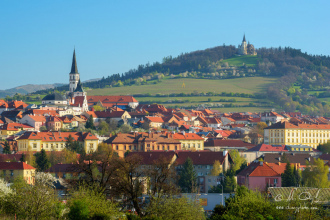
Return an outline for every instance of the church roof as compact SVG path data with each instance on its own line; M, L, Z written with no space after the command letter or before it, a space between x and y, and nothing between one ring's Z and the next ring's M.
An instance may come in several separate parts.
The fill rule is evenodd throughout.
M75 50L74 50L73 54L72 65L70 74L77 74L78 72L76 59Z
M244 33L243 42L246 42L245 35Z
M79 80L77 86L74 92L84 92L80 79Z

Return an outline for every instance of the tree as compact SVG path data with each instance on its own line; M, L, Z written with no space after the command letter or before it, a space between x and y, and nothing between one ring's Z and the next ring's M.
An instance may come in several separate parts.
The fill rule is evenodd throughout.
M93 117L91 114L90 116L87 120L86 125L85 124L86 129L90 129L95 130L94 122Z
M74 141L74 140L70 134L67 140L65 145L66 149L69 149L67 150L75 152L79 154L83 154L85 153L85 149L84 149L82 144L77 140Z
M108 134L109 136L109 126L107 122L105 121L101 121L98 127L98 133L101 135L106 135Z
M121 125L119 129L120 131L120 132L124 133L128 133L132 131L133 129L131 126L124 124L122 126Z
M324 188L328 188L329 186L328 176L329 170L328 166L324 164L324 161L320 159L315 159L314 157L314 162L313 164L307 163L307 164L306 168L302 171L302 179L303 185L307 187Z
M236 150L231 150L229 153L233 161L233 164L231 166L234 172L235 172L239 171L244 164L246 164L246 162L245 158L241 157L238 151Z
M224 177L221 182L221 185L223 185L223 192L226 193L230 193L235 191L237 184L235 177L235 172L233 168L231 168L225 172Z
M213 165L213 167L211 171L211 176L219 176L222 171L220 161L218 160L216 160Z
M196 172L195 172L193 164L193 161L188 157L184 164L183 163L183 168L181 172L180 171L179 185L181 188L182 192L189 193L194 192L196 191L197 181L196 183L197 177Z
M149 188L148 193L153 197L157 196L160 197L163 195L172 195L177 193L177 174L175 168L175 164L172 164L172 159L171 157L167 157L162 155L157 160L153 161L151 166L145 171L145 176L149 176Z
M24 153L22 153L20 160L20 162L26 162L26 157Z
M48 131L47 127L45 126L41 126L39 130L42 132Z
M12 186L13 192L7 196L3 207L6 214L12 215L17 215L18 218L25 219L50 219L56 216L56 213L58 201L56 193L52 187L54 187L53 182L57 180L52 175L44 173L36 173L35 180L35 184L31 185L27 184L23 179L19 179L15 180Z
M118 125L118 122L116 120L112 119L106 119L106 123L107 122L109 126L108 125L109 131L109 132L113 132L117 129Z
M3 150L3 154L11 154L10 146L8 142L9 141L5 141Z
M116 205L112 202L106 198L102 191L96 188L91 187L87 187L82 185L71 194L71 198L68 203L69 211L68 215L69 219L73 220L96 219L117 219L121 216Z
M51 165L46 153L47 152L43 149L39 152L41 153L36 153L35 157L36 157L37 170L40 172L40 171L44 171L48 169L50 166Z
M183 220L201 220L206 219L202 207L197 199L189 199L185 197L180 198L176 198L172 196L164 196L159 198L152 198L150 204L146 210L147 216L153 219L157 219L178 220L176 219Z
M282 187L287 187L296 186L296 183L295 176L293 168L289 162L287 162L285 171L284 172L283 174L282 172Z
M330 142L326 142L328 143L320 144L318 145L317 150L320 150L322 153L327 154L325 153L330 153Z

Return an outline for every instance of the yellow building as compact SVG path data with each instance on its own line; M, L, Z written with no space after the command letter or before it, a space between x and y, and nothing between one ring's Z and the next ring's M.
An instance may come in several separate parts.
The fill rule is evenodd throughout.
M181 142L181 146L182 150L190 150L194 149L195 150L204 150L204 138L203 138L198 135L194 133L189 133L181 132L183 133L178 133L172 134L172 138Z
M10 123L3 125L0 129L1 135L6 136L13 135L23 130L34 130L34 128L30 126L25 124L15 123Z
M296 125L288 122L278 122L264 129L264 143L272 145L306 145L315 148L320 144L326 143L330 138L330 125L326 124L300 124Z
M36 169L30 165L25 163L26 162L0 162L0 176L6 180L8 182L13 182L15 178L21 177L29 184L34 184L35 171Z
M90 133L84 132L25 132L21 137L17 139L18 151L25 151L30 150L35 151L39 151L43 149L46 151L60 151L64 149L67 141L70 135L74 141L78 141L84 148L86 153L93 152L97 150L98 142L98 138L94 135ZM31 147L31 149L28 148Z

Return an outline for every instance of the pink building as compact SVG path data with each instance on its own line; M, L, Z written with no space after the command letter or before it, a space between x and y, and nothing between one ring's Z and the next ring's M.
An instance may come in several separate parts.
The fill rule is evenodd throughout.
M281 187L281 175L272 168L266 163L259 161L255 161L257 162L253 162L243 170L237 175L237 181L238 185L243 185L253 190L265 191L267 187Z

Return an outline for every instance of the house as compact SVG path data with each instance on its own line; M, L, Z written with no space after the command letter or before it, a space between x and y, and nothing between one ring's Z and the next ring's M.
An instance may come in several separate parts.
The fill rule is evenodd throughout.
M23 130L28 131L33 131L34 129L34 127L25 124L15 123L7 123L9 124L4 124L1 128L0 126L0 131L1 135L6 136L14 135L15 134Z
M148 124L149 128L161 128L163 126L164 120L163 121L162 117L148 116L146 116L144 121Z
M20 123L24 123L29 125L35 128L36 131L40 131L40 127L45 126L46 126L46 121L47 121L45 116L26 115L20 120Z
M208 139L204 144L204 149L207 149L212 151L216 151L233 150L235 149L239 151L244 151L256 146L253 144L247 143L240 140L235 140L217 139Z
M15 100L6 102L7 101L1 100L0 101L0 114L1 114L6 111L18 110L19 111L25 110L25 108L29 105L27 104L22 101Z
M165 159L166 158L169 162L168 166L169 165L170 166L175 163L175 162L177 158L177 154L174 152L176 151L151 151L147 152L131 152L127 155L130 157L131 156L135 156L140 158L141 159L141 163L140 164L142 167L142 169L147 168L145 169L151 168L149 167L155 164L155 162L156 162L163 158Z
M284 118L285 119L283 116L277 113L272 111L273 112L266 112L261 114L261 122L270 122L274 124L275 123L281 122Z
M220 168L223 172L230 168L231 163L233 162L228 152L227 151L221 152L198 151L194 152L188 151L177 151L177 158L175 162L176 166L176 170L179 172L181 171L186 160L189 158L193 161L194 169L198 177L197 181L198 183L200 193L204 193L209 191L208 190L214 185L208 184L208 188L205 188L206 184L206 180L211 173L215 161L218 160L220 163ZM216 182L213 184L215 185L218 183Z
M127 133L128 134L119 133L115 135L110 137L105 143L110 144L115 152L117 152L120 157L124 157L124 155L127 151L136 152L141 152L161 150L165 151L166 150L168 151L181 150L181 142L176 140L172 137L173 133L161 133L159 132L155 133L151 132L147 133L142 132L138 133L138 132Z
M77 169L75 169L76 164L64 164L60 163L54 165L45 171L46 172L51 174L57 178L61 178L65 180L65 179L69 179L75 176L79 176L78 175Z
M78 141L83 147L87 153L92 151L96 151L98 146L98 138L94 135L90 133L86 132L26 132L17 139L18 147L18 151L26 151L30 150L39 152L42 148L46 151L60 151L64 149L66 142L70 135L74 141ZM28 148L31 147L31 149Z
M61 129L62 127L62 121L56 116L51 116L47 118L46 122L46 126L49 130L53 131L57 131Z
M26 162L0 162L0 173L3 178L8 182L13 182L16 178L20 177L24 179L28 184L34 184L35 180L34 179L35 175L35 171L36 169L30 165L25 163Z
M281 174L277 172L265 162L257 161L255 161L250 164L240 172L237 175L237 184L241 186L245 186L249 189L253 190L266 191L267 187L281 187Z
M311 164L315 163L313 158L310 154L306 153L288 153L280 152L278 153L270 153L264 154L264 155L260 157L263 158L263 161L269 163L277 163L279 162L284 163L289 162L292 164L296 164L302 169L306 167L308 163Z
M194 133L189 133L183 132L181 133L173 133L171 137L176 140L180 142L183 150L189 150L193 149L198 150L204 150L204 138L203 138L198 135Z

